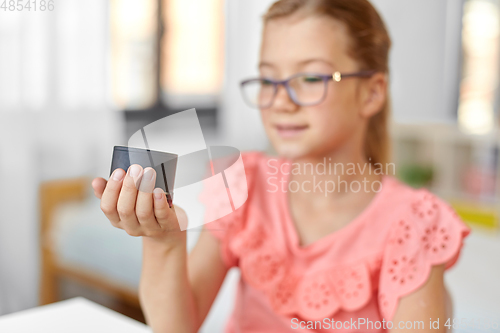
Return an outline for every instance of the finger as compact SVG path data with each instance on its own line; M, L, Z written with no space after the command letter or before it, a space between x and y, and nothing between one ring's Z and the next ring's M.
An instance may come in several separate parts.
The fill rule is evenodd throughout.
M135 209L138 189L144 169L139 165L135 164L130 166L126 175L125 176L118 200L117 205L117 209L123 229L125 229L130 235L129 231L134 232L140 226L136 216Z
M121 189L123 180L126 172L122 169L118 168L112 174L105 187L101 197L101 209L113 225L117 227L120 220L119 215L117 211L117 204L118 198L120 194Z
M102 195L106 186L107 182L105 179L101 178L95 178L92 182L92 186L94 190L94 195L99 199L103 198L102 197Z
M167 201L166 196L164 192L161 188L156 188L153 193L154 199L154 213L157 221L161 228L168 230L173 229L177 230L179 226L172 226L171 218L175 218L175 213L170 207Z
M156 219L154 214L153 197L153 192L156 180L156 173L154 169L150 168L146 168L143 175L139 189L137 197L136 206L136 215L138 219L140 225L147 230L157 230L161 229Z

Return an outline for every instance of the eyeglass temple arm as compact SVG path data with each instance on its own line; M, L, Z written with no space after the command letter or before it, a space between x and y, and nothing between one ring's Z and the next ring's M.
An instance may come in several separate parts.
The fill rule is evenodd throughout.
M337 71L338 72L333 73L332 78L334 81L339 82L343 79L345 78L354 77L369 77L376 73L376 71L374 70L368 70L366 71L362 71L354 73L343 74Z

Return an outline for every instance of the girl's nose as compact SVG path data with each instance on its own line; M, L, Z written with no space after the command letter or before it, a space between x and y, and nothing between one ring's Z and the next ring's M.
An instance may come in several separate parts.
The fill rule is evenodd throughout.
M272 108L277 111L284 112L295 112L298 110L299 106L293 102L286 89L283 85L279 85L277 91L275 99Z

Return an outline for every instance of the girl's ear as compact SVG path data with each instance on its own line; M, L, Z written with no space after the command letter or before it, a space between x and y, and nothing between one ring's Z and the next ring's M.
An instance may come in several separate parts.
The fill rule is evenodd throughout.
M378 72L366 81L364 89L365 89L363 104L361 114L364 117L369 118L373 116L381 110L386 100L387 96L388 83L387 74Z

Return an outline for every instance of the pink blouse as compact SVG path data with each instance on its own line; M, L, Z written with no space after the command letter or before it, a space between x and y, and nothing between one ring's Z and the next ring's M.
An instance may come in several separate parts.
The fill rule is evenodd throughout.
M223 201L237 189L244 191L248 188L248 197L245 203L231 213L204 226L221 242L221 256L228 267L239 267L241 274L234 310L226 328L226 333L274 332L328 332L334 329L340 332L364 331L369 332L384 332L392 325L396 328L397 323L390 323L396 311L399 298L416 290L425 283L433 265L446 264L447 269L456 262L464 239L470 231L449 205L425 189L416 190L400 182L392 176L383 176L381 189L367 207L350 224L335 232L327 235L310 245L301 246L288 206L287 191L281 191L280 179L287 185L291 164L283 159L275 160L260 153L242 153L245 173L232 175L228 190L217 193L204 191L200 197L206 205L206 219L210 220L220 212Z

